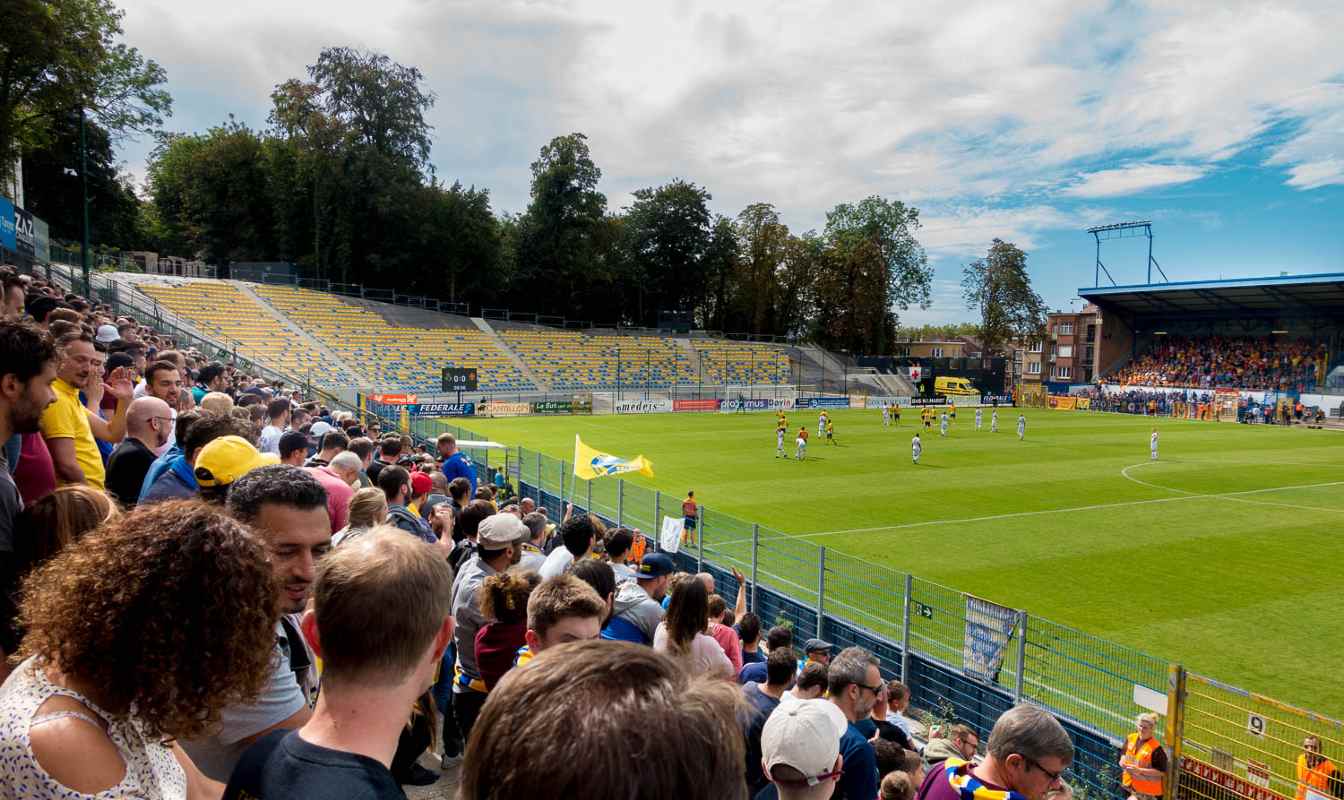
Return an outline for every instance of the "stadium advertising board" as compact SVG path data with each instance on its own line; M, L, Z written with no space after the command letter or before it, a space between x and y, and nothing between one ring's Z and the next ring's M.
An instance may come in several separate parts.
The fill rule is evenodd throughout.
M1013 397L1009 394L1001 395L982 395L981 400L981 405L991 405L996 403L999 405L1007 405L1011 406L1013 403Z
M575 413L574 404L571 400L545 400L543 401L537 401L532 404L532 412L538 414L571 414Z
M850 408L850 400L846 397L814 397L812 398L802 398L797 401L797 408Z
M478 390L478 377L476 368L465 368L443 367L442 372L442 392L474 391Z
M1075 400L1075 407L1079 410L1090 410L1090 398L1082 397L1077 397Z
M685 399L685 400L673 400L673 410L678 412L691 411L699 411L701 412L718 410L721 401L717 399Z
M15 217L15 207L9 199L0 196L0 246L12 252L17 252Z
M1182 755L1181 760L1180 785L1174 794L1178 797L1210 798L1214 800L1287 800L1286 796L1260 785L1256 781L1240 777L1203 761Z
M416 404L418 399L416 394L412 393L383 393L368 395L368 401L390 405L412 405Z
M879 409L883 407L898 406L910 406L910 399L908 396L868 396L866 407L870 409Z
M911 399L910 405L915 407L924 406L942 406L947 405L948 398L944 397L920 397Z
M963 660L964 671L972 677L992 683L996 680L1003 663L1009 642L1018 618L1018 611L966 594L965 599L965 618Z
M724 400L720 402L719 411L725 413L778 410L792 410L795 402L791 399L745 399L743 400Z
M32 214L20 208L14 207L14 233L15 245L14 250L20 255L31 259L35 253L35 219Z
M524 416L530 414L532 410L532 404L527 402L484 401L478 405L476 412L478 416L502 417L515 416Z
M1076 406L1076 398L1071 396L1049 395L1047 401L1048 407L1057 410L1074 410Z
M409 406L408 411L412 416L423 417L469 416L475 415L476 404L472 402L430 402Z
M591 414L593 411L593 396L591 392L576 392L573 397L573 413L578 414Z
M614 413L621 414L664 413L673 411L672 400L634 400L632 401L617 401L614 405Z

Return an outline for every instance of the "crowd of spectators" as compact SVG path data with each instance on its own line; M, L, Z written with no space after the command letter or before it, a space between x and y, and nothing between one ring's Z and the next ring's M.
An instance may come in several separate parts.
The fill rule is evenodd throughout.
M884 680L874 654L813 639L798 644L785 624L767 628L746 607L746 579L735 571L736 599L730 606L709 574L683 574L669 555L644 551L645 536L568 507L557 522L533 501L484 481L450 434L422 446L180 348L151 329L35 280L7 274L0 332L0 582L0 657L0 797L402 798L404 785L434 783L445 769L461 767L460 798L874 798L947 800L968 777L1037 800L1058 787L1073 750L1057 719L1033 707L1014 707L996 724L981 763L973 730L958 727L921 751L903 714L910 694L902 683Z
M1218 336L1195 338L1168 336L1162 338L1149 350L1105 378L1106 382L1127 386L1182 387L1199 389L1228 388L1279 391L1310 391L1323 380L1327 353L1324 345L1311 343L1304 339L1283 340L1272 337L1267 338Z

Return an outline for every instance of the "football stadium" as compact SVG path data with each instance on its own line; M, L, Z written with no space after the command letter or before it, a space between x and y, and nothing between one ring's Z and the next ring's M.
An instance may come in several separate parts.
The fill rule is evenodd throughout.
M599 191L598 143L582 133L554 136L525 171L516 162L489 173L511 190L522 212L432 160L438 94L466 103L419 68L373 50L328 45L300 75L269 81L264 123L229 121L198 132L164 131L165 71L121 38L123 14L113 2L62 1L22 3L25 36L81 42L93 34L110 49L76 57L57 46L19 59L26 83L0 73L0 797L825 798L963 800L1344 800L1344 688L1332 676L1344 653L1344 272L1290 264L1337 264L1338 231L1314 216L1344 179L1335 158L1294 166L1284 184L1320 198L1296 205L1301 231L1230 231L1273 204L1250 210L1172 187L1278 169L1330 138L1294 115L1331 92L1289 93L1206 164L1119 160L1146 151L1111 110L1117 144L1053 171L930 190L889 184L951 163L1007 130L962 122L992 91L955 103L957 158L902 155L838 190L801 167L795 189L835 202L808 232L767 201L729 217L687 178L639 189L662 164L648 130L678 139L678 125L659 118L615 146L617 183ZM776 156L746 126L729 197ZM153 133L141 187L116 160L131 133ZM1102 245L1147 240L1142 274ZM1153 256L1154 225L1176 235L1166 268ZM72 28L62 2L99 12ZM1271 266L1259 240L1278 237L1284 247ZM1042 141L1008 155L1055 158Z

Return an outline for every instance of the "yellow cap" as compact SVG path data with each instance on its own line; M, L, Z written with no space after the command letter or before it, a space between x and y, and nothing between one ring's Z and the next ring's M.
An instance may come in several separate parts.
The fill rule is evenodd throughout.
M280 463L277 455L260 453L254 446L240 436L229 435L212 440L202 448L195 464L195 476L200 487L217 487L229 485L257 467Z

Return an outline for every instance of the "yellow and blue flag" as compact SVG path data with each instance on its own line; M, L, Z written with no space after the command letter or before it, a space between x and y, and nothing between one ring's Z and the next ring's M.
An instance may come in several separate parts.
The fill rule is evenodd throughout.
M647 477L653 477L652 464L640 454L633 459L625 459L599 451L583 443L576 433L573 474L579 478L587 480L600 477L636 472Z

